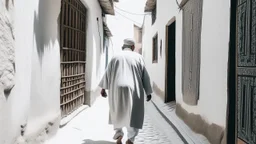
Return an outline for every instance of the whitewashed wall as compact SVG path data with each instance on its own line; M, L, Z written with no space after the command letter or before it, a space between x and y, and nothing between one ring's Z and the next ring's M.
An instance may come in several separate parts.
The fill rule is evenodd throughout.
M142 47L143 54L145 58L146 64L152 80L152 83L155 83L161 91L165 91L165 41L166 31L165 29L167 22L175 16L180 15L176 1L164 0L160 0L162 1L157 1L157 17L155 23L152 25L151 15L146 15L145 19L144 20L143 38ZM159 43L158 52L158 63L152 63L152 39L157 32L158 34L158 45ZM160 42L162 39L162 56L160 56ZM179 39L178 34L179 36L179 32L177 32L177 34L176 38ZM176 42L177 46L179 45L179 42ZM177 27L180 23L176 23Z
M157 2L157 18L155 24L151 27L151 16L147 16L145 17L143 33L143 52L152 81L164 92L165 86L165 27L167 23L172 17L176 16L176 101L190 113L200 114L204 119L210 123L214 123L219 125L225 127L226 121L227 91L227 78L228 54L229 32L229 14L230 2L228 1L223 2L222 0L208 1L203 2L202 36L201 43L201 57L200 80L200 98L197 106L190 106L184 103L182 99L182 11L179 12L175 1L163 0ZM160 57L160 50L158 53L158 64L152 64L152 38L158 31L158 36L159 44L161 39L163 40L163 50L162 57Z
M15 5L9 0L8 10L6 4L6 0L0 0L0 129L0 144L21 143L25 141L33 143L46 139L55 133L59 125L60 117L60 63L59 26L59 18L61 0L30 0L26 1L24 0L14 1ZM86 76L87 82L86 89L89 91L95 90L104 71L105 63L105 54L101 51L103 44L103 34L101 9L97 1L85 0L83 2L88 9L87 42L87 55ZM24 135L21 137L21 130L24 130ZM97 24L97 16L99 20L99 28ZM10 94L8 89L11 89Z
M82 0L87 9L87 26L86 30L87 33L86 38L87 36L86 43L86 49L87 51L86 56L87 54L86 63L86 84L87 98L88 96L91 98L87 99L90 103L94 103L92 102L94 101L96 96L100 96L97 90L99 81L100 81L105 69L105 59L106 55L103 51L103 28L102 11L98 1L94 0ZM98 22L97 20L98 17Z
M60 0L53 1L49 0L40 1L38 0L26 0L13 1L16 8L12 8L12 1L9 0L9 5L14 13L16 15L8 15L11 14L5 7L5 0L1 0L0 7L0 19L5 21L7 21L7 29L0 29L0 33L4 31L11 35L12 33L16 40L9 43L1 45L0 50L1 54L10 59L13 55L15 50L15 84L8 97L3 97L3 92L1 89L0 122L0 144L8 144L16 142L21 142L25 140L32 143L40 139L46 139L50 135L54 133L57 128L59 123L60 111L59 90L60 92L60 65L58 27L58 18L60 10ZM1 62L6 66L8 71L14 69L8 63L13 61L10 60L6 62L1 59ZM24 127L24 137L21 136L22 124ZM13 78L10 74L8 77L11 83ZM0 37L0 42L6 38ZM13 24L9 23L10 20L14 20ZM48 129L50 133L46 133L46 129ZM11 48L8 52L4 50ZM8 40L10 35L6 35ZM4 88L1 84L0 89Z
M17 125L20 125L19 124L20 120L18 120L12 123L9 121L14 118L16 118L11 113L13 108L11 107L11 103L13 103L14 89L13 89L6 94L4 91L7 90L15 85L15 72L14 68L15 60L15 50L14 45L15 43L13 35L14 35L13 29L14 27L14 8L12 3L6 4L6 0L0 0L0 129L0 143L3 144L7 143L14 140L14 136L10 136L10 133L14 133L16 137L18 132ZM12 124L16 125L16 129L11 129ZM18 109L15 110L18 111Z

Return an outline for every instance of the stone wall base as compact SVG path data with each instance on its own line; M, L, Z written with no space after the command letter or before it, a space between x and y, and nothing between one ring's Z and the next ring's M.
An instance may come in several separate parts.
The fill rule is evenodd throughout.
M210 142L212 144L226 144L226 134L225 130L221 126L214 124L210 124L205 121L200 115L189 113L184 109L182 107L180 104L177 104L176 107L176 113L190 128L197 133L204 135Z

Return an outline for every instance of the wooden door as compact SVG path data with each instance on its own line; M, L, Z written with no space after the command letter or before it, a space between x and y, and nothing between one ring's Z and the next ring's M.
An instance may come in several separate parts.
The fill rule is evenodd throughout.
M84 104L85 94L85 73L86 51L86 9L80 0L62 0L61 15L61 35L61 78L61 97L60 95L61 105L62 117L64 117L71 113L82 105Z
M237 31L236 45L237 49L237 65L236 69L237 73L236 78L237 76L237 144L256 144L256 0L238 0L237 7L237 23L236 27Z

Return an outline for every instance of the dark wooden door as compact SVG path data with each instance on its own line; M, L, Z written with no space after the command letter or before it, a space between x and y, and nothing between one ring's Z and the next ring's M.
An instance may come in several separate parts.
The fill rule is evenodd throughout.
M168 41L167 54L168 52L167 59L167 87L166 102L175 101L175 94L176 96L175 87L175 77L176 65L175 67L176 62L175 53L176 45L175 41L176 41L175 35L176 37L176 22L173 22L172 24L168 26Z
M256 0L238 0L237 9L237 36L236 40L237 54L237 138L237 144L256 144Z
M71 113L82 105L84 104L85 94L85 73L86 51L86 9L80 0L62 0L61 15L61 21L60 25L61 29L61 84L61 91L60 89L61 97L60 95L62 117L64 117Z

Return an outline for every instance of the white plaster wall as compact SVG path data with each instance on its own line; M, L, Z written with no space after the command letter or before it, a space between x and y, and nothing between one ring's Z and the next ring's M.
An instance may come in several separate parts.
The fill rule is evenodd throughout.
M227 92L227 80L228 58L229 37L230 5L230 1L214 0L216 1L204 1L203 6L202 36L201 47L201 54L200 85L200 97L197 107L189 106L185 104L180 100L182 106L190 112L200 113L207 121L216 123L221 126L225 127L226 121Z
M7 99L3 99L1 94L0 125L0 143L2 144L21 143L25 141L33 143L46 139L52 133L53 127L50 127L48 123L51 122L54 126L56 131L59 122L60 110L59 92L60 90L60 65L58 29L58 18L60 10L60 0L53 1L49 0L40 1L38 0L20 0L15 2L14 14L13 19L15 23L14 25L14 31L15 41L12 45L15 49L15 85ZM6 0L1 0L1 14L6 14L3 3ZM25 126L25 132L23 137L21 137L21 125ZM2 49L9 46L5 44L1 45L1 54L3 53ZM46 127L51 132L49 133L44 132ZM9 53L4 53L5 56L10 57ZM5 64L9 62L0 60ZM0 19L2 19L3 15L0 15ZM0 41L5 38L0 37ZM10 33L9 29L6 34ZM9 0L9 4L13 2ZM1 90L4 87L0 86Z
M204 119L210 123L215 123L221 126L225 127L226 121L227 90L227 68L228 54L229 32L229 14L230 2L228 1L223 2L222 0L210 1L204 1L203 4L202 37L201 42L201 57L200 80L200 98L197 106L190 106L184 103L182 97L182 11L177 11L177 5L175 1L161 0L163 1L158 1L157 9L158 8L156 23L151 27L151 16L146 16L144 21L143 52L152 81L164 92L165 84L165 26L170 19L174 16L176 16L176 102L181 104L187 111L191 113L200 114ZM162 59L160 56L160 50L157 64L152 64L152 38L157 31L159 43L162 38L163 40Z
M0 27L0 41L1 45L0 50L1 54L0 63L1 63L0 70L1 70L0 77L1 82L0 89L0 144L21 143L25 141L33 143L46 139L51 135L55 133L58 127L60 118L60 77L59 32L59 28L60 0L33 0L25 1L23 0L15 1L15 16L12 16L12 4L8 12L5 6L5 0L0 0L0 23L3 23ZM103 46L103 32L100 6L97 1L85 0L84 3L88 9L87 42L87 67L86 76L88 84L86 88L90 90L95 88L104 71L105 61L105 56L101 51L100 42ZM15 85L11 92L7 97L3 90L12 86L14 82L14 46L15 48L15 64L16 68L15 79ZM21 136L21 125L24 125L24 136ZM12 37L12 25L14 29L15 42ZM99 30L97 26L97 16L99 19ZM14 27L12 24L12 18L15 22ZM48 134L46 130L50 131Z
M10 133L17 133L17 126L16 128L12 127L13 123L17 125L17 122L15 121L12 123L11 121L14 117L12 113L12 109L11 104L13 103L12 98L13 100L15 81L15 52L14 43L15 43L14 39L15 39L13 31L14 31L14 8L12 3L8 3L7 4L5 0L0 0L0 143L3 144L13 141L13 137ZM8 93L5 93L6 90L8 90Z
M25 23L20 23L20 28L24 29L31 25L33 37L26 37L32 40L32 44L31 59L32 59L31 80L30 82L31 86L30 105L28 121L27 130L25 134L29 136L44 130L48 125L48 121L53 123L60 117L60 60L59 29L59 20L60 8L61 0L57 0L53 1L49 0L40 0L31 2L34 6L30 15L32 19L27 27ZM24 39L23 37L20 39Z
M160 0L162 1L157 1L157 17L155 22L152 26L152 22L151 15L147 15L145 16L143 33L142 50L143 55L144 55L147 67L150 74L152 83L155 83L160 90L163 91L165 90L165 34L166 32L165 27L169 20L173 18L175 16L179 15L178 5L177 7L176 1L164 0ZM154 37L157 32L158 34L158 63L152 63L152 38ZM160 42L162 39L162 56L160 56Z
M99 81L100 81L105 69L105 54L103 51L103 28L102 11L98 1L94 0L82 0L87 9L87 26L86 31L87 29L86 49L87 51L86 56L87 54L86 63L86 82L87 80L86 87L86 91L94 91L97 89ZM99 21L97 23L97 19L98 17Z

